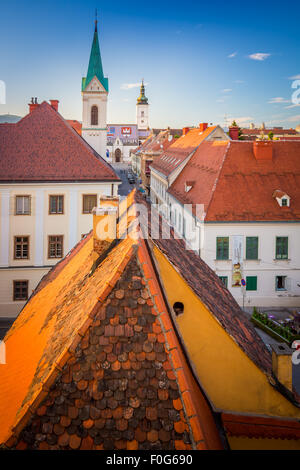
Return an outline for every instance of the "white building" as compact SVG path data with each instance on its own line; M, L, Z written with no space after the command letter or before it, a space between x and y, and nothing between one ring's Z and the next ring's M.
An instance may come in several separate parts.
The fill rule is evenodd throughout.
M236 142L203 143L198 149L180 174L167 191L171 216L170 220L176 231L186 239L189 246L216 272L240 305L247 307L300 307L300 142L256 142L234 141ZM241 288L241 279L246 280L246 289Z
M19 312L44 274L67 254L82 237L92 229L92 208L98 205L101 196L117 196L120 181L111 166L90 148L86 143L67 123L58 112L58 100L52 100L50 105L46 102L40 104L30 103L30 113L16 124L0 124L0 317L15 317Z
M168 191L169 188L176 179L197 149L203 142L212 142L216 141L229 140L229 138L220 126L212 126L208 127L206 123L200 123L198 128L183 128L183 135L174 141L170 147L158 158L150 165L151 172L150 181L150 194L151 202L161 207L162 214L168 219L172 216Z

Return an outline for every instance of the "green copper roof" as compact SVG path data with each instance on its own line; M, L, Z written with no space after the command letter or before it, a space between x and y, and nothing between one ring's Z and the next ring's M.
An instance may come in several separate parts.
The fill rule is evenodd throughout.
M143 80L140 88L140 95L137 100L137 104L148 104L148 100L145 95L145 90L144 83Z
M89 62L88 70L86 78L82 78L82 90L83 92L95 76L96 76L107 92L108 92L108 78L105 78L103 72L102 63L99 44L98 37L97 24L97 20L95 23L95 28L92 46Z

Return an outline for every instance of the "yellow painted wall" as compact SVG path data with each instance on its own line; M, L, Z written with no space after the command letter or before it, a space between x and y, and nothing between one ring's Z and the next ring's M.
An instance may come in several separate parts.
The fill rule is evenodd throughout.
M184 306L184 313L176 318L178 325L191 359L195 366L201 383L212 403L216 409L246 413L254 413L260 415L291 417L300 417L300 409L295 407L269 384L268 380L264 373L255 365L226 332L165 257L155 246L154 254L157 261L162 281L165 288L170 306L177 302L182 302Z
M231 450L300 450L300 440L276 439L260 439L236 437L229 437L228 439L229 445Z

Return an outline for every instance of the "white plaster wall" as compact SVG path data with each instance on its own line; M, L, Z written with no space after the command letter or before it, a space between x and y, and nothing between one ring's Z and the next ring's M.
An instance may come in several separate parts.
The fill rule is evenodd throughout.
M147 130L149 126L149 105L141 104L137 104L136 107L136 120L138 128L138 129L143 130ZM144 115L141 114L144 113Z
M48 271L50 266L55 265L60 259L48 259L48 235L64 235L64 256L68 253L84 234L88 233L92 228L92 214L83 214L82 209L83 194L96 194L98 203L101 195L116 195L118 191L118 184L102 183L79 183L57 184L0 185L0 254L1 258L0 271L0 316L16 316L25 302L13 302L13 280L29 280L29 293L34 289L41 278ZM28 260L14 260L14 237L19 235L29 236L30 247ZM31 195L31 215L15 215L15 195ZM49 198L50 194L64 195L64 214L54 215L49 214Z

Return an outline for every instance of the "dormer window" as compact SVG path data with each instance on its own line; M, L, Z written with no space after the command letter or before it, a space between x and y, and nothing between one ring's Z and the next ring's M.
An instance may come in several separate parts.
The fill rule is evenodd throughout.
M289 207L290 205L290 196L288 196L285 192L280 190L276 190L273 194L273 198L275 198L280 207Z
M185 184L185 192L189 192L192 188L194 184L194 181L186 181Z

